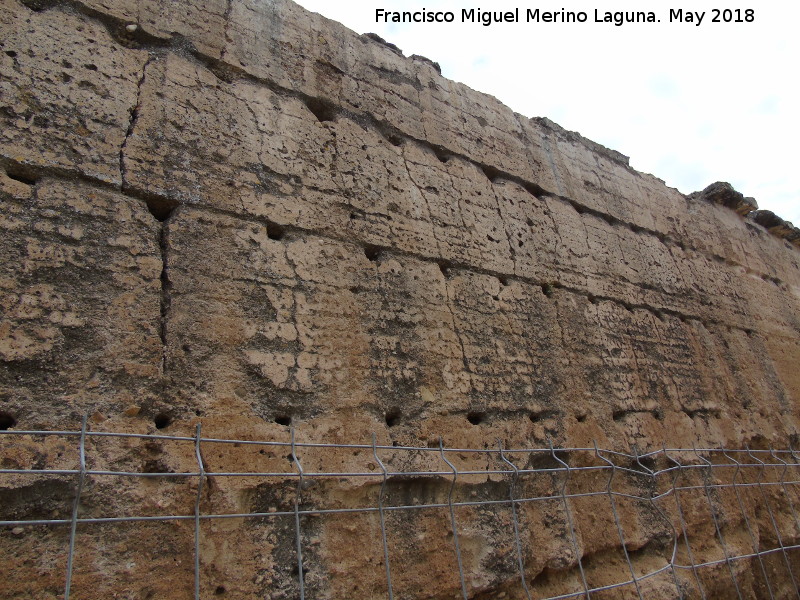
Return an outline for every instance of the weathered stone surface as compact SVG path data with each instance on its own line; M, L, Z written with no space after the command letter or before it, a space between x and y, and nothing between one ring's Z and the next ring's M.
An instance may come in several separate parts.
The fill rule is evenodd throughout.
M320 123L303 102L269 93L272 99L254 95L257 85L241 82L221 85L205 67L172 55L149 64L142 88L142 107L126 148L124 163L128 184L144 193L177 197L183 202L253 215L337 238L354 238L379 247L393 247L423 257L454 262L504 275L562 284L590 294L708 319L720 314L718 307L708 308L710 296L727 303L735 298L728 275L707 267L710 257L689 253L668 239L598 215L553 196L537 197L516 183L494 176L493 183L480 167L457 157L439 157L422 143L391 137L342 117ZM724 313L741 326L744 308L733 306ZM197 173L208 173L208 179L198 179Z
M226 43L226 12L228 5L227 0L202 0L190 3L177 3L170 0L86 0L79 3L91 11L90 14L104 19L118 35L133 40L140 39L142 35L151 36L159 40L179 42L186 38L198 52L213 58L220 58Z
M0 389L6 410L29 428L48 427L61 421L72 422L86 411L99 411L109 416L134 403L143 404L159 378L162 354L159 333L159 276L162 264L158 244L158 228L142 202L96 187L47 179L31 186L6 178L2 186L3 234L0 243L5 261L0 268L3 313L0 328Z
M769 210L755 210L747 216L753 221L766 228L769 232L778 237L784 239L797 246L800 246L800 230L791 223L782 219Z
M102 181L120 184L119 156L137 99L137 86L147 54L140 50L132 50L115 43L104 26L97 21L58 9L35 12L13 0L5 3L0 18L0 70L2 74L0 108L0 154L28 166L75 170Z
M690 197L711 202L728 207L741 216L745 216L749 213L758 209L758 205L753 198L745 197L734 189L728 182L717 182L710 185L700 192L694 192Z
M723 183L687 197L630 168L627 158L544 119L526 119L488 96L442 78L436 65L305 11L288 1L176 2L97 0L25 4L9 0L3 10L0 157L0 242L5 260L0 268L0 426L4 429L76 429L87 412L92 431L176 434L186 439L89 438L91 469L172 474L164 478L90 475L80 503L81 516L192 515L197 501L203 514L264 513L256 519L207 519L200 524L200 577L204 596L297 598L294 499L320 510L375 506L383 483L369 443L374 432L390 469L438 475L388 478L387 504L430 503L433 508L386 513L396 597L444 599L462 594L447 505L452 482L438 446L479 450L450 456L464 476L452 487L455 502L492 501L456 508L467 591L472 598L523 598L517 555L518 546L534 598L582 589L578 557L591 586L613 585L630 577L625 551L639 576L665 566L680 520L673 511L666 518L644 494L655 493L646 469L669 469L667 457L618 470L616 508L626 538L621 542L603 478L591 470L570 473L571 510L576 540L572 543L557 476L520 477L517 494L557 498L517 504L519 547L513 533L508 468L490 448L604 447L639 452L663 447L784 447L799 434L800 259L792 226L764 210L742 218L749 201ZM193 522L176 521L78 526L73 597L193 597ZM380 522L372 512L302 517L308 597L357 598L387 596ZM9 597L62 596L67 530L16 526L0 534ZM76 476L4 473L0 475L2 519L69 518ZM777 548L767 497L789 545L800 537L779 486L746 489L743 510L726 514L727 550L739 556L753 551L746 530L755 522L764 545ZM0 442L3 469L76 469L75 438L27 436ZM698 469L685 474L684 517L698 561L718 561L723 555ZM289 441L289 424L300 442L361 443L361 449L302 446L299 460L307 471L344 474L295 486L296 463L285 447L203 443L200 461L208 476L198 496L196 425L210 438ZM707 597L732 596L730 575L722 563L699 574ZM751 559L732 565L747 597L770 597ZM640 582L642 597L679 597L668 571ZM519 469L559 468L554 454L507 452ZM764 559L775 574L774 598L793 594L779 554ZM596 466L599 458L575 451L570 466ZM737 502L730 489L719 491L715 503ZM699 588L684 578L688 598ZM226 477L235 472L276 474Z

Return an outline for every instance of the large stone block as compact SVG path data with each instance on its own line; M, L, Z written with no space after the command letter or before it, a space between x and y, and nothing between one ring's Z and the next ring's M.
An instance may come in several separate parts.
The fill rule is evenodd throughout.
M130 49L117 44L101 22L58 8L35 12L15 0L5 3L0 19L0 70L2 74L0 108L0 156L32 168L52 168L74 172L108 183L121 184L120 153L137 102L138 85L147 56L146 51Z
M44 179L30 188L30 197L14 199L3 193L2 251L4 258L0 271L3 314L0 328L0 387L5 411L10 412L19 423L28 428L44 427L55 422L75 425L86 412L119 417L126 408L152 402L161 370L160 311L160 277L162 266L157 223L143 203L110 191L56 179Z

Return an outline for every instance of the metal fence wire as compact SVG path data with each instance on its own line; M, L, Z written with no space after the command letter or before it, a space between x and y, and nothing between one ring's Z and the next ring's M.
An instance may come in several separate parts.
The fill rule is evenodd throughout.
M449 448L440 440L422 447L379 445L374 435L367 444L299 442L293 428L280 440L223 439L204 437L198 424L194 436L150 435L90 430L85 418L80 431L0 431L0 488L8 499L17 491L21 500L0 505L0 525L6 532L37 528L69 530L62 588L57 595L75 596L76 561L91 539L80 534L99 526L169 521L194 543L188 543L194 580L184 582L190 598L214 596L203 576L205 562L201 545L210 523L232 518L270 523L282 518L292 526L280 530L292 540L283 556L294 581L291 595L302 600L318 595L305 576L316 556L310 549L309 523L330 523L356 514L371 519L380 538L372 565L381 581L380 598L414 597L404 586L404 555L392 541L405 534L395 514L409 512L440 520L451 554L444 563L453 565L451 592L464 599L498 597L539 598L706 598L727 597L800 598L800 523L797 512L800 457L794 449L662 448L639 454L597 448L505 448L501 442L481 448ZM505 514L496 535L507 536L508 567L502 595L490 596L477 585L463 536L472 530L474 511L490 515ZM147 514L145 508L84 501L94 483L110 481L121 489L138 481L181 481L190 497L182 514ZM219 512L209 498L228 483L248 488L277 490L254 510ZM65 483L48 518L25 505L25 491L34 482L55 480ZM566 560L557 570L544 568L534 559L541 550L531 533L558 529ZM13 535L0 547L2 564L14 562ZM160 460L134 460L141 448L158 448ZM597 539L604 539L609 561L598 560ZM349 493L369 482L370 493ZM530 508L546 504L548 511L532 513ZM232 464L253 467L230 470L221 467ZM91 579L90 572L81 577L82 585Z

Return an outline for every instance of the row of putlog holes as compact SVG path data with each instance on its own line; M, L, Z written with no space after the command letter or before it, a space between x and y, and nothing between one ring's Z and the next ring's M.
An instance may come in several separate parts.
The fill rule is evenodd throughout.
M580 215L589 214L602 219L612 226L626 227L632 232L638 234L643 233L653 235L666 245L671 243L677 246L683 251L687 250L686 245L680 240L676 240L663 234L631 223L627 223L613 216L582 205L575 201L566 199L571 207ZM517 183L537 199L551 194L536 184L504 173L498 169L489 165L478 164L483 173L492 184L501 178L506 178ZM340 109L328 101L320 98L308 98L305 103L310 112L316 117L319 122L329 122L334 121ZM379 127L380 132L392 146L401 146L403 142L402 136L390 131L385 127ZM432 144L427 144L440 162L447 163L452 156L444 147ZM764 275L763 279L781 285L783 281ZM528 219L528 225L533 226L532 221ZM369 251L377 255L374 249Z
M375 245L366 244L363 249L365 255L369 261L374 262L379 260L382 253L385 249ZM543 295L549 298L553 296L557 290L565 286L557 281L539 283ZM447 279L451 278L456 265L449 261L441 260L437 263L443 276ZM683 323L695 321L703 324L709 330L712 324L699 318L677 314L678 319ZM638 308L627 302L615 299L607 299L610 301L620 305L629 312L633 313ZM651 313L662 322L666 320L665 313L660 310L649 307L640 307ZM589 303L596 305L600 303L602 299L587 293L586 297ZM506 276L496 276L503 287L510 285L510 279ZM756 334L754 330L747 328L743 330L750 338ZM732 331L733 327L727 326L728 332ZM351 291L356 291L359 289L356 285ZM499 296L492 296L495 300L499 300Z
M467 421L473 426L477 426L486 423L488 419L488 413L484 411L468 411L465 416ZM384 417L387 427L392 428L402 423L403 417L401 410L396 408L386 412ZM562 414L554 411L529 412L528 417L533 424L552 418L558 418ZM0 430L8 430L16 426L18 420L10 412L0 411ZM173 421L171 416L163 412L156 415L153 420L154 427L160 430L167 428ZM292 426L292 416L286 413L280 413L274 417L274 422L280 426ZM719 411L703 409L693 411L683 410L691 417L708 414L719 419ZM615 411L613 415L613 421L619 421L632 412L652 412L650 411ZM575 414L576 422L582 423L586 421L587 414ZM663 420L663 415L658 411L652 411L656 419Z
M395 408L385 412L384 419L387 427L391 428L401 424L403 420L403 415L400 409ZM480 425L486 423L489 416L486 411L468 411L465 416L467 421L474 426ZM528 417L531 422L536 423L552 418L560 417L560 413L553 411L530 412ZM281 413L274 418L274 423L284 426L291 426L292 422L291 416L285 413ZM586 414L578 414L575 418L580 423L584 422L586 418Z
M627 226L633 233L650 233L657 236L662 242L667 243L667 237L631 223L627 223L605 213L584 206L572 200L566 200L578 214L591 214L606 221L610 225ZM490 165L478 164L483 173L492 184L501 178L507 178L519 184L532 195L538 198L550 195L547 191L535 184L507 174ZM309 98L305 102L307 108L321 123L334 121L340 109L328 101L320 98ZM396 133L388 131L386 127L378 129L388 142L394 146L399 146L403 145L403 139ZM452 155L443 147L432 144L427 144L433 151L439 161L446 164ZM676 240L675 244L685 251L686 247L682 241Z
M317 98L311 98L306 101L306 106L320 122L328 122L334 120L338 112L337 107L325 100ZM589 213L596 214L612 225L625 225L625 223L609 215L588 209L573 201L569 201L570 205L580 214ZM366 257L371 263L379 260L381 253L384 249L379 246L371 244L367 244L362 248ZM495 183L497 179L504 176L503 172L489 165L480 165L481 170L490 182ZM544 189L532 183L521 180L517 182L531 194L537 198L548 194ZM276 240L283 239L283 229L278 224L268 223L268 238ZM546 282L540 284L542 292L546 297L552 297L555 290L563 286L558 282ZM438 160L443 163L448 162L450 156L443 147L432 145L433 150ZM453 264L448 261L438 261L439 267L446 279L452 275ZM402 146L402 140L397 134L384 132L383 136L394 146ZM647 230L633 224L628 224L629 229L635 233L641 233ZM509 285L508 277L497 277L503 286ZM599 299L589 294L588 299L593 304L597 304ZM632 312L632 306L623 303L625 308ZM683 242L677 242L681 249L686 250ZM526 223L530 226L534 225L529 218ZM659 318L664 318L659 313Z
M656 419L660 421L664 419L664 413L659 410L615 410L611 416L614 421L618 422L633 414L643 413L650 414ZM556 411L546 410L545 411L531 412L527 416L532 423L539 423L547 420L561 417L562 413ZM474 426L482 425L488 421L489 416L486 411L468 411L465 416L467 421ZM402 423L403 415L400 409L395 408L386 412L384 417L387 427L392 428ZM684 409L683 412L692 418L699 416L720 418L721 414L719 410L703 408L695 410ZM284 426L291 426L292 420L290 415L283 413L274 418L275 423ZM584 423L587 418L587 413L577 413L574 419L579 423Z

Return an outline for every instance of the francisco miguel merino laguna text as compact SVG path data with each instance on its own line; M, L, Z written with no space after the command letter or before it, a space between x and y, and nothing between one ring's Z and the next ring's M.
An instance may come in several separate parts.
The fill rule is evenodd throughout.
M668 22L690 23L699 26L710 11L710 23L752 23L754 19L754 9L713 9L709 11L695 11L680 9L669 9ZM379 7L376 11L376 22L390 23L453 23L457 16L451 11L429 11L424 8L418 11L390 11ZM626 23L653 23L661 22L654 11L602 11L594 8L593 15L595 23L607 23L620 26ZM520 9L505 11L483 11L479 8L460 10L460 23L479 23L486 26L496 23L518 23L520 19ZM589 14L584 11L568 11L564 9L555 11L544 11L537 8L525 10L525 21L539 23L584 23L589 21Z

